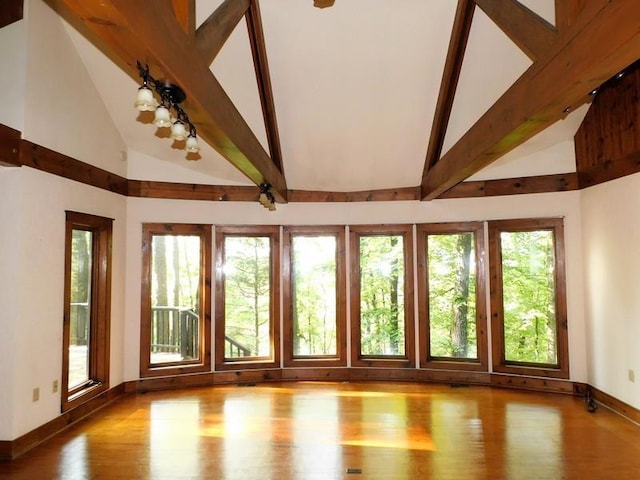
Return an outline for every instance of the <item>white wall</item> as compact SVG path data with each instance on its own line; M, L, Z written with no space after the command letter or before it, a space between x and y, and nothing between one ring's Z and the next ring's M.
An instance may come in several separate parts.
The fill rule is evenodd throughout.
M586 189L582 193L583 229L583 248L585 279L585 312L587 328L588 383L636 408L640 408L640 225L637 220L640 209L640 173ZM637 377L634 383L629 380L628 372L631 368Z
M24 106L23 101L24 97L26 68L26 23L23 19L0 29L0 63L2 70L0 77L0 115L0 123L20 131L22 131L24 123Z
M23 138L74 158L122 176L126 176L126 164L122 159L126 148L82 62L59 16L41 0L27 0L25 18L27 25L27 50L26 87L24 99L24 117Z
M582 280L580 198L579 192L560 193L474 199L438 200L431 202L387 202L323 204L305 203L278 205L276 212L269 212L256 202L248 203L206 202L129 198L127 210L127 243L125 357L125 380L139 379L139 329L141 274L141 224L148 222L175 222L215 224L243 224L310 225L333 224L425 223L434 222L536 217L564 217L567 249L567 288L569 323L569 341L571 380L582 382L586 380L585 330L583 316L583 291Z
M11 315L2 315L2 325L8 327L9 335L0 335L0 352L8 352L7 366L3 360L0 370L11 369L9 375L0 375L0 381L8 383L0 392L3 407L0 411L0 439L14 439L60 415L61 392L52 393L52 381L61 379L65 225L65 209L115 218L113 230L113 261L112 284L110 385L117 385L123 382L123 341L126 199L118 195L24 167L0 174L0 179L3 195L11 193L15 195L0 212L3 225L9 225L12 231L0 234L3 247L0 252L3 269L0 275L0 295L7 296L2 303ZM40 388L40 400L33 403L31 394L36 387Z

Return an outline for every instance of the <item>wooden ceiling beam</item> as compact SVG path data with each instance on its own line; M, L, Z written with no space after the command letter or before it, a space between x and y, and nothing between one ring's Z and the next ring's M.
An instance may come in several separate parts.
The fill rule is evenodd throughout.
M23 17L23 6L24 0L2 0L0 3L0 28L4 27L22 19Z
M555 0L555 8L556 28L561 32L570 27L577 19L586 6L587 0ZM593 3L593 0L590 2Z
M531 66L428 172L421 186L421 197L426 200L437 198L441 194L533 136L587 101L589 92L600 85L640 57L640 33L637 20L637 0L618 0L614 2L603 2L593 15L581 15L574 25L561 34L553 48Z
M275 165L210 70L209 65L194 46L193 39L186 35L175 16L171 0L155 0L152 8L146 0L46 0L59 12L83 23L121 62L127 72L134 78L138 78L137 61L149 64L151 74L157 78L165 78L181 86L187 96L184 107L197 129L199 137L208 143L257 185L268 182L277 202L286 202L287 188L284 176Z
M178 22L188 36L192 36L195 34L196 20L196 0L172 0L172 2L174 13Z
M440 157L457 87L472 21L475 8L474 0L459 0L457 6L439 92L423 171L422 181L424 182L429 169L436 164Z
M557 39L557 31L554 26L516 0L474 0L477 5L531 60L535 60L549 51Z
M250 4L250 0L225 0L197 29L195 33L196 46L203 60L207 65L211 64L228 38L234 30L249 8Z
M264 36L259 7L258 0L251 0L251 5L246 15L247 24L254 65L265 125L270 153L270 157L278 169L283 173L282 156L279 135L277 120L275 112L275 104L272 90Z

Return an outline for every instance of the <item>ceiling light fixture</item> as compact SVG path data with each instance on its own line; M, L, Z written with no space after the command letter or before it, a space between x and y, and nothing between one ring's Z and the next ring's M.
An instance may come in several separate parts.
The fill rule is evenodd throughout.
M266 208L270 211L275 211L276 209L274 196L271 191L271 186L267 183L263 183L259 185L260 193L259 198L259 202Z
M143 83L139 88L134 106L141 112L150 111L156 111L153 124L159 128L171 128L170 138L178 142L185 141L185 149L188 154L198 153L200 149L197 140L195 127L191 122L187 114L180 105L186 99L186 95L180 87L167 81L159 81L151 76L148 65L143 65L137 60L138 71ZM160 99L159 105L154 95L154 91Z

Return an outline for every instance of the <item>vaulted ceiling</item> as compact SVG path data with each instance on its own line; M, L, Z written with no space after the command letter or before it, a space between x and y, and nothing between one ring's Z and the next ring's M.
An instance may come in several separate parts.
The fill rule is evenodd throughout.
M132 150L194 170L211 184L242 185L269 183L277 201L287 201L292 192L373 192L384 189L409 189L422 199L434 199L464 180L501 175L493 161L523 176L576 171L569 145L584 115L590 92L640 57L640 39L636 0L436 0L336 0L330 7L316 8L313 0L91 0L45 0L74 27L68 30L125 142ZM186 162L184 154L155 136L147 118L131 108L139 79L136 61L148 64L153 77L168 79L182 87L188 97L183 105L205 145L197 162Z

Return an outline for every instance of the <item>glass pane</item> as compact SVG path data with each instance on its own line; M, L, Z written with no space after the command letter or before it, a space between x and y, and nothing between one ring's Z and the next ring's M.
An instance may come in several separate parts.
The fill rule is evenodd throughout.
M405 356L404 275L403 236L385 236L360 236L360 316L361 356Z
M530 232L501 232L501 242L503 285L505 360L557 365L556 336L554 235L552 231L543 230Z
M200 346L200 315L201 255L200 237L193 235L154 235L152 239L151 282L151 339L150 360L151 364L157 364L199 360Z
M91 311L92 261L93 236L91 231L74 230L72 232L71 261L70 308L69 370L68 385L69 390L88 382L90 369L89 358Z
M427 251L429 300L430 356L435 357L464 358L477 359L476 314L476 273L474 239L474 233L463 233L459 234L445 234L427 235Z
M293 269L292 276L293 316L293 328L294 356L305 356L337 355L336 340L337 319L336 314L336 238L332 236L319 236L313 237L297 236L292 238Z
M271 357L270 299L271 295L270 272L270 237L225 237L225 261L224 265L225 285L225 358L252 357Z

